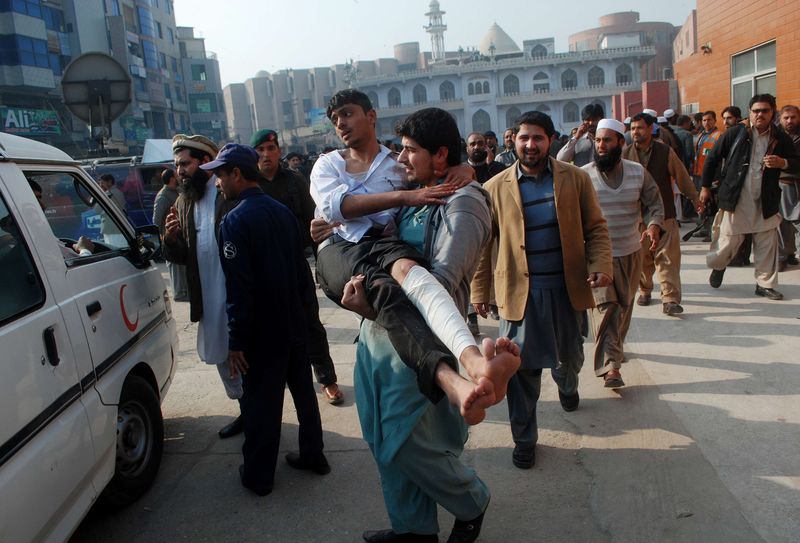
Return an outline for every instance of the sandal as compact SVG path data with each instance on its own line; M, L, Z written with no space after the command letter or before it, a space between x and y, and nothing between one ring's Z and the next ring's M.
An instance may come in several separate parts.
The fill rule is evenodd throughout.
M323 385L321 386L320 390L325 397L329 404L333 405L337 405L341 404L344 400L344 394L339 388L337 383L333 383L327 386Z

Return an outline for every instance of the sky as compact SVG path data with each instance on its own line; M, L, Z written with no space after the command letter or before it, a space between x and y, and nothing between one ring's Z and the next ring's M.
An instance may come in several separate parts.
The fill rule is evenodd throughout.
M206 50L218 54L223 86L253 77L260 70L274 72L283 69L321 67L345 63L348 59L363 60L392 57L394 44L418 41L422 51L430 51L430 37L422 27L429 22L425 16L430 0L174 0L177 26L195 26L195 34L205 38ZM640 12L640 21L669 22L680 27L696 6L696 0L645 1L617 0L556 2L552 0L439 0L444 22L449 28L445 33L445 47L448 51L477 46L491 25L496 22L521 48L522 40L555 37L556 52L568 51L568 35L599 26L598 17L610 13L633 10Z

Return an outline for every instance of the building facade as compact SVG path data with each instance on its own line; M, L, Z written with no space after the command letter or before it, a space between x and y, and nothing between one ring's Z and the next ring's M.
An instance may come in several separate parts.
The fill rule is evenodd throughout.
M683 113L712 110L719 114L727 105L736 105L746 112L749 99L756 93L770 93L776 96L779 105L790 104L800 105L800 57L797 52L800 47L800 10L795 2L771 2L764 0L735 1L731 0L698 0L695 17L686 22L696 21L695 34L688 40L696 45L675 62L675 72Z
M228 85L224 91L229 133L234 140L248 141L251 134L264 127L280 131L285 146L311 151L322 145L338 143L321 113L330 97L338 90L351 87L360 89L369 96L378 112L378 134L381 139L393 139L395 123L421 107L436 106L453 113L462 133L491 130L500 133L522 112L534 109L549 113L558 131L567 132L579 124L581 109L591 103L600 103L609 114L612 108L612 97L628 89L640 89L642 68L657 55L656 47L633 41L617 48L598 45L596 49L556 53L553 38L524 40L521 47L495 22L481 39L477 48L446 51L437 57L429 52L421 52L417 41L394 46L394 57L305 70L285 70L271 74L263 72L241 84ZM439 43L443 25L438 2L433 1L428 14L437 32L431 39Z
M206 51L204 38L194 36L194 29L190 27L178 27L177 32L186 96L189 112L189 132L204 135L217 142L227 141L227 127L218 60L215 54Z

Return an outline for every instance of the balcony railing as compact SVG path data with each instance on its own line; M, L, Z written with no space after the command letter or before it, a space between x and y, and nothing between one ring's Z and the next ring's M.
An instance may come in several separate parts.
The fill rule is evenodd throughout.
M584 63L594 61L627 58L649 58L655 56L656 50L654 46L640 46L632 47L576 52L556 53L545 56L530 58L516 58L491 61L477 61L459 65L438 65L433 69L404 71L393 74L384 74L375 76L359 78L354 82L354 87L361 88L368 85L380 85L387 82L405 82L409 80L446 75L460 75L478 72L495 71L507 69L546 66L555 64L574 63Z

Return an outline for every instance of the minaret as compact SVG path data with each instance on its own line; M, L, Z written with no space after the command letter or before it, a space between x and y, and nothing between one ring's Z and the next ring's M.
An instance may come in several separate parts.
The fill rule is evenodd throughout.
M438 0L432 0L429 5L430 11L425 14L429 19L429 24L423 28L431 34L432 54L432 61L445 60L444 33L448 27L442 23L442 16L446 13L440 10L440 6Z

